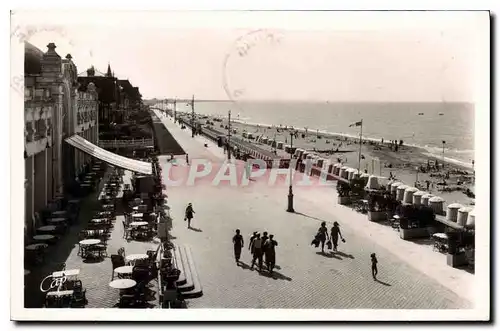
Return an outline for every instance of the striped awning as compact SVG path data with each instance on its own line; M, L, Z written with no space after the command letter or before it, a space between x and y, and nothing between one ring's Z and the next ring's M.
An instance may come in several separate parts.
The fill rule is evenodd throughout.
M73 135L72 137L65 139L66 142L76 148L90 155L115 166L136 172L149 175L152 174L152 164L147 162L140 161L124 157L111 152L97 146L88 141L82 137L78 135Z

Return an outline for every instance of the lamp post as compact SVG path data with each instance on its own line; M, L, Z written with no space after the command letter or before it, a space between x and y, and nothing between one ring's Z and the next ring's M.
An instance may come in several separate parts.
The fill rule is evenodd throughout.
M293 137L294 133L290 131L290 162L289 166L290 170L290 181L288 197L288 207L286 211L291 213L295 213L293 206L293 191L292 184L293 180L292 175L292 160L293 156L292 152L293 148Z
M194 125L194 118L195 114L194 109L194 95L193 95L191 104L192 110L191 122L192 136L194 139L194 134L195 130Z
M231 159L231 149L230 145L231 133L231 110L229 110L228 113L228 139L227 143L228 157L228 161L232 160Z
M442 164L443 162L442 166L444 169L445 153L445 143L446 143L443 139L442 144Z

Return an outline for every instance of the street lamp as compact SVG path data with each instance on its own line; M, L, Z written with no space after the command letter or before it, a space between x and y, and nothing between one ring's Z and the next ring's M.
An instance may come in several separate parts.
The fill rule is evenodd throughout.
M442 160L443 164L442 166L444 169L445 153L445 143L446 143L443 139L442 144Z
M295 213L293 206L293 191L292 184L293 180L292 175L292 165L293 153L292 155L293 147L293 140L294 132L290 132L290 161L289 165L290 171L290 181L288 197L288 205L287 212Z

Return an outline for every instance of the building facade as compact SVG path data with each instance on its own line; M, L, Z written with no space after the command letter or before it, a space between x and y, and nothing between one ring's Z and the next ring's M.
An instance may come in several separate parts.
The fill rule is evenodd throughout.
M64 60L55 52L56 46L53 42L49 44L45 53L34 46L26 42L25 47L24 111L25 115L25 127L24 131L25 147L24 153L25 165L25 231L27 235L32 234L38 225L34 216L48 205L56 196L64 195L74 182L76 177L90 159L64 142L65 139L75 134L81 135L93 143L97 144L98 136L98 95L95 85L79 86L77 79L77 69L69 53Z

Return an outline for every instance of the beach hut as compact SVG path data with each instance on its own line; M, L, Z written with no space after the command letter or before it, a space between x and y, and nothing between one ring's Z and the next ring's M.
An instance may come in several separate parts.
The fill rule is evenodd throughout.
M356 169L351 169L348 173L348 180L350 180L350 181L354 179L358 178L359 174L359 171Z
M378 177L373 175L369 175L365 188L371 190L376 190L380 189L379 183L378 181ZM367 175L365 174L364 174L362 175Z
M370 175L366 173L362 173L360 176L360 177L363 181L363 186L364 184L365 188L369 188L368 187L367 185L370 177Z
M321 158L318 158L317 162L317 166L321 168L324 166L322 165L326 165L326 159L319 157Z
M277 143L276 142L274 139L269 139L267 143L267 145L271 146L271 147L275 148Z
M423 196L427 193L423 191L417 191L413 193L412 201L413 205L418 206L422 204L422 196Z
M380 189L385 188L391 188L387 185L389 184L389 179L387 177L381 176L377 176L377 178L379 186Z
M462 205L457 203L453 203L447 206L447 208L446 219L451 222L457 222L458 216L458 211L465 206Z
M247 134L248 136L247 132L243 132L242 135L244 138L247 138Z
M335 164L333 169L334 173L334 175L339 176L340 174L340 169L341 169L343 165L340 163L336 163L338 164Z
M418 191L418 189L414 187L407 187L404 192L403 203L408 204L412 204L413 202L413 194Z
M248 139L254 139L254 135L252 133L248 133L247 136Z
M427 193L423 195L421 199L421 204L425 206L429 206L429 199L433 197L435 195L429 194L431 193Z
M473 209L470 207L463 207L458 210L458 214L457 223L462 226L466 226L468 218L470 213Z
M340 169L339 174L340 177L346 179L347 179L348 175L348 174L347 170L350 169L346 166L342 166Z
M401 201L403 201L404 197L404 193L405 191L408 187L407 185L402 184L398 186L396 190L396 200Z
M430 206L436 214L441 215L443 214L443 207L444 199L441 199L443 198L437 196L433 196L428 201L429 208Z
M261 143L266 144L267 144L267 143L269 139L268 137L264 136L261 138Z
M475 226L475 209L474 209L469 212L467 221L466 226L468 228L474 228Z
M304 149L300 148L297 148L294 153L294 156L299 159L300 157L301 159L302 154L305 152Z
M396 195L398 186L402 185L402 183L400 182L393 182L390 189L391 193L395 196Z
M277 147L275 148L279 149L283 149L284 143L285 142L280 141L277 143Z

